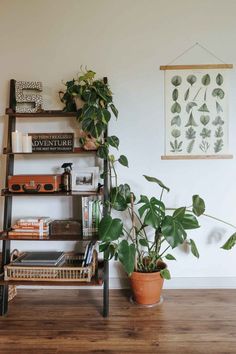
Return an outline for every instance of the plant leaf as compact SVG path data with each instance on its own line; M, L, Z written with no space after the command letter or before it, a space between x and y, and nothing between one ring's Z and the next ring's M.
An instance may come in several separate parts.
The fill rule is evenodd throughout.
M120 164L126 167L128 167L128 161L126 156L125 155L121 155L118 160Z
M195 139L194 139L192 140L191 140L187 147L187 153L191 153L195 142Z
M189 102L186 107L187 114L188 113L190 113L190 110L195 106L196 106L198 105L194 102Z
M109 144L110 145L116 148L117 150L119 146L119 138L115 136L109 136L111 137L107 137L107 141Z
M119 219L118 218L114 219L109 215L105 215L101 220L99 224L98 233L100 241L101 240L104 242L108 242L116 240L122 235L123 225L122 221Z
M140 239L139 240L139 244L144 247L148 247L148 245L149 245L147 240L143 238L142 238Z
M187 127L192 126L197 127L198 126L194 119L192 112L191 111L189 118L189 119L186 125L184 126Z
M212 123L214 125L224 125L224 123L223 119L219 116L217 116Z
M186 237L186 233L184 229L180 223L174 218L172 216L166 215L162 223L161 230L166 240L170 245L173 248L183 243Z
M174 113L180 113L181 111L181 107L179 103L178 102L174 102L174 103L171 108L171 112Z
M173 101L177 101L178 97L178 90L179 89L175 88L172 93L172 97Z
M200 134L200 137L201 135L203 139L208 138L212 137L211 136L211 130L206 128L203 128Z
M179 115L175 116L174 116L171 121L171 126L174 125L180 126L181 124L181 119Z
M195 229L200 227L198 221L195 216L189 213L186 213L183 218L178 218L178 220L181 224L184 230L190 230Z
M209 115L201 115L200 120L201 123L205 126L209 123L210 119Z
M184 217L186 209L186 207L181 207L177 209L176 209L173 214L173 218L177 218L178 220L178 218L182 219Z
M161 223L161 222L165 215L165 205L160 201L153 197L149 201L144 203L144 205L139 208L138 211L141 218L144 216L144 224L147 225L151 225L153 228L158 229Z
M216 138L220 138L223 137L224 133L222 127L223 126L218 126L218 127L215 132L215 136Z
M148 175L143 175L147 181L156 183L162 188L166 190L167 190L168 193L170 190L170 189L163 184L160 180L154 177L146 176Z
M189 96L190 88L188 88L185 93L184 96L184 100L187 101Z
M182 80L180 76L177 75L175 76L171 79L171 82L175 87L179 86L182 82Z
M116 118L118 118L118 111L114 105L114 104L111 103L109 107L110 107L112 111Z
M223 76L219 73L216 77L216 81L217 85L221 86L223 83Z
M198 111L203 112L209 112L207 105L204 103L198 110Z
M192 254L196 257L199 258L199 253L197 247L195 243L192 239L190 239L190 243L191 249Z
M174 138L178 138L181 134L181 131L177 129L173 129L171 133L171 134Z
M217 97L221 99L223 99L225 95L224 91L220 88L217 88L212 91L212 95L213 97Z
M234 233L234 234L230 236L230 237L226 242L221 248L225 250L229 250L236 245L236 233Z
M223 141L222 139L217 139L215 143L214 144L214 149L215 153L217 153L221 151L223 147L224 146Z
M168 254L164 257L168 260L176 260L176 259L173 255L169 254Z
M197 77L196 76L191 74L192 75L188 75L187 80L187 81L191 86L197 81Z
M112 208L119 211L123 211L126 210L127 206L127 202L125 197L121 194L118 187L115 187L111 189L110 196Z
M193 207L192 210L195 215L198 216L202 215L205 211L205 203L203 199L198 195L193 195L192 198L192 203Z
M129 275L133 272L135 263L135 252L136 254L135 245L133 244L128 244L127 240L123 240L119 243L118 250L118 256L119 260L122 264L123 265L126 272Z
M191 140L196 138L196 131L191 127L189 127L185 134L187 139L191 139Z
M166 267L164 270L163 268L160 272L160 274L163 279L170 280L171 278L171 276L169 271Z
M218 115L220 113L223 112L223 109L220 104L216 101L216 109Z
M204 86L208 86L210 83L210 78L209 74L207 74L203 76L202 79L202 83Z

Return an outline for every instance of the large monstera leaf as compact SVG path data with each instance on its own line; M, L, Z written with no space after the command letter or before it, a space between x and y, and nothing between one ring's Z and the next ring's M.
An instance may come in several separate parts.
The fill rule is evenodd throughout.
M144 217L144 224L149 225L156 229L158 229L160 226L165 215L165 205L160 201L154 197L153 197L149 200L147 196L142 195L140 201L138 202L144 204L138 209L140 217Z
M123 240L119 243L118 250L118 257L128 275L129 275L133 272L135 263L135 255L136 253L135 246L134 244L130 244L126 241L128 240Z
M116 210L121 211L127 210L126 209L131 200L131 193L130 186L127 184L122 184L117 187L112 188L111 191L110 195L112 207Z
M117 218L113 219L110 215L106 215L101 219L98 230L99 238L101 240L104 242L110 242L119 239L119 238L123 233L123 224L121 220Z
M165 216L161 228L162 233L164 236L166 240L170 245L173 248L183 243L187 236L186 232L181 224L177 219L172 216Z

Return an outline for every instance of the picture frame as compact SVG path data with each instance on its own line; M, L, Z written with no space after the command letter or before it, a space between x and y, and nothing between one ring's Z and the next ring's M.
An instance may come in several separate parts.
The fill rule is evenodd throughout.
M99 167L83 167L73 171L72 176L72 190L75 191L96 191L98 187L99 173Z

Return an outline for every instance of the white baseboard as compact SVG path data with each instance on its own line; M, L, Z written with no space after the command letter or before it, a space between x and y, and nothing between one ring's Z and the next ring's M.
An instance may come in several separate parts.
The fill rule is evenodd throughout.
M176 277L169 280L165 280L164 285L164 289L236 289L236 277ZM129 288L129 280L126 278L110 278L109 284L111 289L122 289ZM65 286L67 287L59 286L61 287L47 286L26 286L22 287L20 286L17 288L40 289L82 289L100 289L103 287L86 287L86 286L78 288L79 287L71 287Z

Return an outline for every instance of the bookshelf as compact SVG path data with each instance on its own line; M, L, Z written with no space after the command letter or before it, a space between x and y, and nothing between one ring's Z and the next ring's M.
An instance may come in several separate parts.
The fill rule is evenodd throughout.
M4 199L4 208L3 231L0 232L0 240L2 243L2 261L0 271L0 315L6 315L8 311L8 285L35 286L41 285L64 286L102 286L103 296L102 312L104 317L107 317L109 313L109 264L107 260L98 261L98 269L97 276L92 278L91 282L79 282L68 281L62 282L50 281L8 281L4 280L4 266L10 263L11 243L13 240L18 242L25 241L29 241L26 235L22 234L21 237L14 238L9 236L8 233L11 229L12 221L12 210L14 199L23 196L29 197L29 204L34 197L42 197L47 196L56 197L60 196L80 198L84 196L95 196L100 194L96 192L65 192L43 193L11 193L5 188L1 190L1 195ZM66 112L59 110L51 110L34 113L15 113L15 80L10 80L10 91L9 108L5 109L8 121L7 142L7 147L3 149L3 154L6 155L6 173L5 182L7 187L8 175L14 175L14 165L15 155L27 155L29 159L37 155L53 155L59 154L66 155L70 154L77 155L78 158L83 158L84 155L97 153L94 151L87 151L80 148L76 148L71 152L47 152L15 153L12 152L12 132L16 130L17 119L24 118L32 119L32 125L34 120L47 117L51 119L61 117L76 118L76 112ZM58 235L47 238L39 239L30 239L36 247L35 242L46 241L71 241L86 242L94 239L94 237L89 237L83 238L82 234L76 235ZM108 182L107 173L105 173L103 194L104 201L108 200L109 195L108 188ZM104 160L103 167L104 173L108 168L107 160ZM104 216L107 212L107 207L104 205L103 212Z

